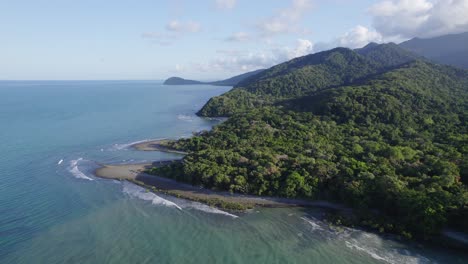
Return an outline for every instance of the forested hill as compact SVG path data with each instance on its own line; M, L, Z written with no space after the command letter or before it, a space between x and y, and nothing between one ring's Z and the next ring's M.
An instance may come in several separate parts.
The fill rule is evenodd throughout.
M197 113L202 116L226 116L252 108L273 103L283 99L288 99L306 95L316 91L336 86L350 84L419 58L417 56L401 48L395 43L376 45L369 45L362 49L354 51L346 48L338 48L297 58L275 66L239 83L234 89L220 96L213 98Z
M424 58L409 51L400 48L397 44L393 43L383 44L370 43L362 48L354 50L358 53L364 56L379 68L379 69L383 69L387 68L401 65L407 62L413 61L417 59L424 60Z
M212 99L200 112L207 115L231 115L227 121L207 132L172 143L172 147L190 152L182 162L161 168L155 168L150 172L204 187L241 193L309 199L327 199L344 203L354 208L358 223L382 231L394 232L407 237L415 236L428 238L448 226L468 233L468 71L447 66L436 65L399 52L394 45L372 45L365 52L346 49L336 49L295 59L271 68L224 95ZM398 56L386 59L396 52Z

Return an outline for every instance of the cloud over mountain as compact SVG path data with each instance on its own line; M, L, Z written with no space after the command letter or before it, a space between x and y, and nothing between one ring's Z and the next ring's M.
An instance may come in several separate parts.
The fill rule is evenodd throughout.
M301 19L312 6L311 0L293 0L290 6L279 10L275 14L271 16L261 20L257 24L257 29L263 37L268 37L279 34L298 32L305 30L300 28L299 23Z
M373 17L373 25L376 30L385 37L398 37L402 39L406 39L414 37L432 37L452 33L458 33L468 31L468 0L436 0L432 1L426 0L387 0L378 3L370 7L369 12Z

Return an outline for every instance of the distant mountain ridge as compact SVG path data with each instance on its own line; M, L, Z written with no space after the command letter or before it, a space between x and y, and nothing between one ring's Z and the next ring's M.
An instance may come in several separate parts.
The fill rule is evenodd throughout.
M238 84L238 83L247 79L265 70L263 69L253 71L234 76L230 78L224 80L209 82L204 82L193 80L186 79L179 77L171 77L166 80L163 84L166 85L190 85L205 84L219 86L234 86Z
M371 44L361 49L353 50L346 48L339 48L299 57L272 67L238 83L233 89L222 95L211 98L197 114L204 116L229 116L237 112L243 112L249 109L261 106L274 104L280 100L291 99L311 94L311 93L332 87L349 84L403 64L420 59L420 57L404 49L393 43L387 44Z
M445 64L468 69L468 32L463 33L446 35L438 37L425 39L417 38L412 39L399 44L399 46L418 55L423 56L437 63Z

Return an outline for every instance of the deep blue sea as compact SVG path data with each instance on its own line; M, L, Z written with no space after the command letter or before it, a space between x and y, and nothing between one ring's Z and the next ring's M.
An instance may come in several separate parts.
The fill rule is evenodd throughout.
M92 173L100 164L119 163L133 163L174 158L176 154L136 151L129 148L130 143L151 139L188 137L195 131L210 129L220 121L198 118L194 114L210 97L221 94L231 88L201 85L187 86L165 86L157 81L0 81L0 263L319 263L467 263L467 254L457 251L396 241L391 237L349 228L332 228L320 220L321 209L255 209L245 213L223 212L200 204L151 193L131 184L96 178ZM181 209L168 205L165 200L176 203Z

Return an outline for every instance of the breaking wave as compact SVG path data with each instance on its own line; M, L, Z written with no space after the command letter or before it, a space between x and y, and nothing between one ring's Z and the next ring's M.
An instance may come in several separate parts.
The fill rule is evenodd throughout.
M312 219L306 218L307 217L302 217L300 218L310 224L310 228L311 227L313 231L318 230L324 230L317 222Z
M144 188L134 184L128 182L124 182L123 185L123 191L124 193L136 198L147 201L151 201L152 204L156 205L160 205L164 206L178 208L176 209L183 210L180 206L173 202L162 198L154 193L149 191Z
M153 141L150 139L143 139L145 140L141 140L128 143L120 144L114 144L110 150L122 150L127 149L131 146L137 144L146 142L151 141Z
M191 122L194 120L194 117L189 115L182 114L178 114L180 115L177 115L177 119L182 121L186 121Z
M375 234L351 228L341 227L334 228L329 226L324 222L314 218L302 217L300 218L309 224L313 232L317 232L327 238L327 240L337 243L344 243L345 246L350 249L367 255L376 260L383 262L392 264L401 263L415 264L418 263L432 263L434 262L418 254L411 254L409 251L396 248L389 247L384 238L381 237Z
M355 238L351 238L345 241L345 245L349 248L364 253L377 260L392 264L403 263L413 264L422 263L435 263L430 260L419 255L409 255L409 251L400 251L402 250L383 248L382 245L382 238L378 237L377 235L364 232L362 232Z
M240 216L235 215L225 211L223 211L214 207L212 207L208 205L197 202L185 201L187 202L179 203L182 208L187 209L192 209L205 212L206 213L223 215L228 216L233 218L237 218Z
M142 187L129 182L122 182L123 186L123 191L124 193L142 200L149 201L155 205L159 205L176 208L180 210L194 210L201 211L206 213L222 215L234 218L238 218L239 216L230 213L198 202L193 202L188 200L172 197L168 200Z
M71 172L74 177L81 179L89 180L92 181L93 179L85 174L79 170L78 166L79 162L83 160L83 158L79 158L79 159L70 161L69 172Z

